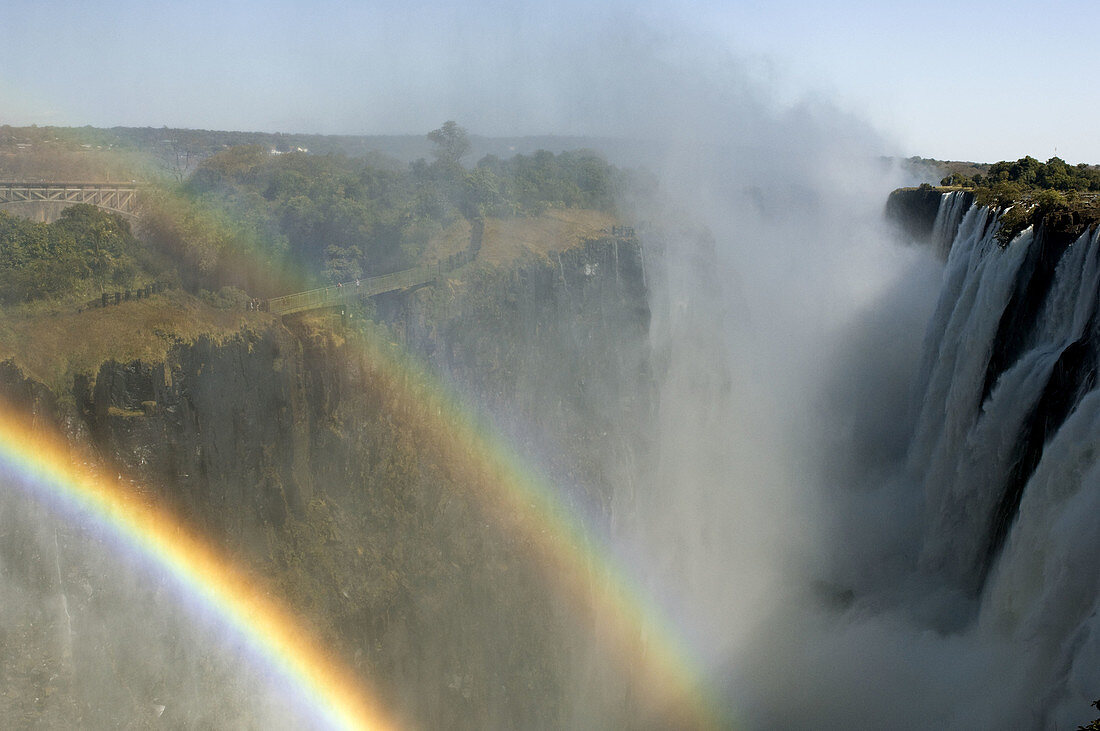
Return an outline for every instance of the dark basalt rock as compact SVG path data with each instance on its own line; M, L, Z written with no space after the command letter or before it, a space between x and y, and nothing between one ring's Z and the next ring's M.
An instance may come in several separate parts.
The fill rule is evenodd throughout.
M948 189L927 186L913 188L903 188L895 190L889 195L886 205L886 215L888 220L895 224L904 236L915 241L926 242L930 239L941 202L945 193L952 192ZM973 200L966 202L967 208ZM972 193L966 192L968 196L972 197Z

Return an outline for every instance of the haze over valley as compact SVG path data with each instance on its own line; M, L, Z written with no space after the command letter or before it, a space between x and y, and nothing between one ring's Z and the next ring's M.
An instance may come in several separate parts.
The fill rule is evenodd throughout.
M1063 27L1086 27L1098 11L1072 2L1037 13L1023 5L876 10L853 3L756 9L723 3L385 4L351 8L293 2L167 9L127 3L109 9L16 0L0 29L7 60L0 74L0 717L8 728L1095 728L1100 687L1100 477L1098 451L1100 149L1091 133L1087 48L1067 56ZM1014 83L965 82L947 59L972 48L976 19L1005 48L1028 46L1061 71L1038 79L1029 63Z

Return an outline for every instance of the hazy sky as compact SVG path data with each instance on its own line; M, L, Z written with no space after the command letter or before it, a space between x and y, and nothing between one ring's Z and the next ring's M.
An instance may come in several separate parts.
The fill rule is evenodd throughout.
M452 118L477 134L615 134L645 115L651 76L657 84L682 84L683 74L662 75L665 68L697 68L700 90L734 85L750 104L781 108L808 98L870 123L893 153L985 161L1057 154L1071 162L1100 162L1099 99L1094 92L1100 52L1088 33L1100 25L1100 2L963 2L810 2L798 0L610 2L467 0L461 3L418 0L271 0L159 1L3 0L0 16L0 124L166 126L319 133L423 133Z

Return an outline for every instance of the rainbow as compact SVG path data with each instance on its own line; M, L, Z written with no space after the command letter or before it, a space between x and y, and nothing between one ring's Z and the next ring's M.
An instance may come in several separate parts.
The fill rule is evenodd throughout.
M470 489L480 485L481 509L524 538L524 544L549 584L570 599L594 629L600 648L613 654L621 672L631 677L639 693L634 711L643 726L688 729L732 728L736 725L674 622L635 579L636 573L616 558L612 543L583 515L565 505L555 484L538 474L513 448L461 403L459 398L412 356L377 333L367 333L362 346L396 404L417 409L429 418L422 420L425 440L444 452L449 459L466 463Z
M470 480L484 487L479 497L485 511L499 517L526 539L525 545L554 589L574 602L594 625L601 644L640 689L638 718L676 728L728 728L734 726L672 622L633 579L630 571L615 559L609 547L579 516L565 507L551 483L537 475L503 440L486 429L434 377L396 346L379 338L366 338L365 351L397 405L412 405L433 417L421 427L431 432L431 442L465 462ZM367 695L361 680L339 669L339 663L302 629L300 622L203 541L183 530L176 516L143 503L135 494L74 465L65 445L55 438L27 430L13 410L0 406L0 470L17 473L28 492L59 511L102 526L125 546L146 557L175 577L186 595L196 598L251 648L282 681L300 693L325 726L333 728L385 728L395 725Z
M115 543L166 571L179 584L179 590L233 635L250 655L260 659L271 680L292 690L297 704L312 714L318 726L336 729L378 729L395 727L369 695L362 680L351 674L309 634L302 622L265 593L260 586L202 540L182 528L182 523L166 510L153 508L135 493L74 464L66 446L55 437L30 430L24 424L26 419L5 405L0 405L0 470L5 488L20 487L28 496L71 519L96 527Z
M364 348L397 404L414 406L430 417L424 427L432 433L431 444L444 445L453 460L462 461L481 489L482 509L518 532L552 588L573 601L606 650L638 690L639 720L677 728L728 728L734 725L717 693L708 686L704 670L672 621L635 579L636 573L615 557L612 542L600 536L596 521L588 521L566 506L554 485L538 474L504 439L484 427L437 378L394 344L368 337ZM0 407L0 471L6 467L22 476L34 496L81 521L95 521L125 545L175 576L185 595L195 597L228 627L287 685L299 689L305 707L314 709L325 725L335 728L369 728L394 726L359 678L346 671L310 637L296 617L268 597L235 566L194 535L187 533L172 514L149 506L115 483L73 466L62 442L27 431L14 411ZM295 279L289 272L277 273L243 252L231 265L241 276L271 285Z

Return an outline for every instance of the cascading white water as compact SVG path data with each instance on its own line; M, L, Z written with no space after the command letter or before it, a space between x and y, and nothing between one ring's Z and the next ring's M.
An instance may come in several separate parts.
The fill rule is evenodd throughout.
M934 221L930 240L934 250L941 259L946 259L949 253L952 242L958 231L963 217L971 207L972 195L963 191L953 191L944 195Z
M1022 344L990 385L990 356L1003 332L1002 317L1034 274L1037 247L1051 246L1043 231L1026 230L1002 248L995 239L990 210L975 206L967 212L951 245L941 297L928 332L918 396L920 407L906 467L921 487L925 513L919 566L924 573L964 594L976 596L977 623L970 625L969 616L941 617L942 626L972 626L969 634L983 643L1009 648L1021 696L1018 720L1026 727L1072 727L1100 690L1100 520L1100 392L1095 391L1097 300L1100 287L1100 231L1086 232L1064 249L1036 314L1026 332L1008 333ZM1011 479L1026 461L1020 446L1029 440L1040 450L1033 473L1024 475L1018 508L1009 512L1005 545L988 547ZM1069 400L1068 417L1046 417L1042 400ZM1052 380L1058 367L1077 369L1063 380L1084 393L1051 393L1064 383ZM957 202L950 193L942 202L937 229ZM1083 353L1072 365L1062 365L1071 346Z
M1021 650L1015 658L1037 716L1047 728L1075 728L1100 688L1100 575L1096 563L1100 548L1100 395L1095 391L1084 398L1044 450L1044 454L1023 495L1017 519L986 591L978 626L981 634L994 641L1010 643Z
M981 395L988 363L1000 320L1014 287L1018 270L1033 237L1030 229L1002 250L994 237L995 227L982 225L986 212L976 208L958 233L947 267L947 284L930 328L929 345L924 357L930 365L909 462L921 474L929 524L921 560L927 570L945 573L951 580L962 581L975 569L965 558L979 554L980 529L973 523L985 520L988 510L975 509L976 493L971 482L962 478L971 461L970 438L981 415ZM957 294L951 290L955 281L960 284Z

